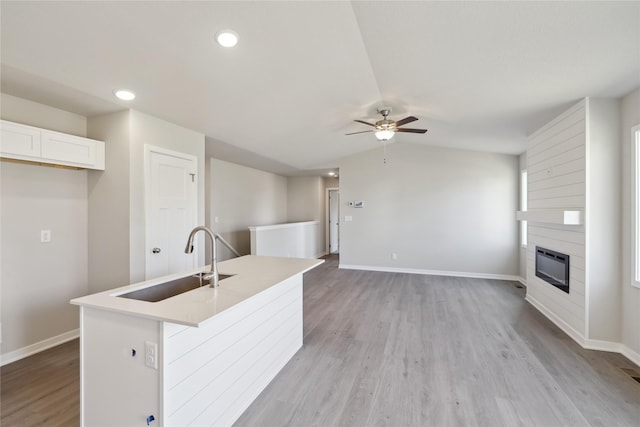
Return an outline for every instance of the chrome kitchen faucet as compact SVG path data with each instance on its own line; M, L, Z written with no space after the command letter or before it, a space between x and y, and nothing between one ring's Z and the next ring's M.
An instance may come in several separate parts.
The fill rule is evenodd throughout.
M226 240L206 226L197 226L190 232L184 252L188 254L193 253L194 248L193 243L194 237L197 232L202 230L210 237L211 257L211 264L210 271L205 275L201 277L208 280L211 287L219 287L219 276L217 262L217 254L216 241L219 240L230 250L237 256L241 256Z

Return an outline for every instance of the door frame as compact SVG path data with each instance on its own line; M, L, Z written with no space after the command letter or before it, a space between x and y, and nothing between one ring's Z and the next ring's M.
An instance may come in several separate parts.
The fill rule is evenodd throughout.
M330 239L330 219L330 191L337 191L339 195L339 187L333 187L329 188L326 188L325 193L325 251L327 255L331 254ZM338 254L340 250L340 243L339 245L340 237L340 229L338 225ZM338 203L338 223L340 219L340 206Z
M185 160L190 161L194 169L195 177L199 176L198 157L191 154L176 151L148 144L144 144L144 225L145 229L144 240L144 269L145 279L147 281L149 249L148 244L151 225L150 216L151 208L151 157L152 153L175 157ZM194 179L193 194L194 199L193 212L193 223L198 225L198 193L198 179ZM195 243L193 255L196 267L199 264L201 244ZM185 237L185 244L188 237L187 234Z

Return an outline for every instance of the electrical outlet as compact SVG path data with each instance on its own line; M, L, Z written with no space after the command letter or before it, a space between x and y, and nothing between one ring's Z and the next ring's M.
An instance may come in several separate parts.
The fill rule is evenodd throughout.
M41 230L41 240L40 238L41 243L47 243L51 242L51 230Z
M145 365L149 367L154 369L158 369L158 347L157 343L146 341L145 344Z

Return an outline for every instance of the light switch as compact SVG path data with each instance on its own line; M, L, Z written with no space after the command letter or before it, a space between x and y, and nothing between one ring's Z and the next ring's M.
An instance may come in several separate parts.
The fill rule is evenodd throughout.
M51 230L41 230L41 240L40 238L41 243L47 243L51 242Z
M345 222L348 222L352 221L353 217L352 219L352 216L345 216Z

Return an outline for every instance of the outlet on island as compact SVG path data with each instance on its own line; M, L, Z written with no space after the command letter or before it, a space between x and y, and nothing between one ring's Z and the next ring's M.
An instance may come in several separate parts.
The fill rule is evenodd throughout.
M149 367L154 369L158 369L158 344L153 342L145 341L145 365Z

